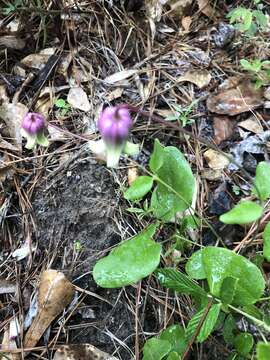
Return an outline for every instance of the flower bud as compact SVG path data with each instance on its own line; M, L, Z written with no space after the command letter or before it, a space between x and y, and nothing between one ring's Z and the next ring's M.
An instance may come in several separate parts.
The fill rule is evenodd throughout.
M23 119L21 125L21 133L24 138L26 138L27 142L25 146L28 149L33 149L33 147L37 144L38 144L45 147L49 145L48 139L46 137L44 133L45 127L46 126L45 122L45 118L41 114L37 113L27 113Z
M105 142L111 145L119 145L125 143L126 140L129 134L130 130L132 126L132 119L130 115L129 110L126 108L116 106L114 107L109 107L105 108L103 112L102 112L98 121L98 128L101 134L101 135Z
M36 113L32 113L30 112L26 114L23 120L21 125L24 130L30 135L36 135L42 131L45 127L45 121L44 117L40 114Z

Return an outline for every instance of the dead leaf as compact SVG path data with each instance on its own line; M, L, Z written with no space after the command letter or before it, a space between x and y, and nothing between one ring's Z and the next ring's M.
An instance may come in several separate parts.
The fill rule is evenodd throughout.
M15 293L17 288L15 283L12 282L8 280L4 279L0 279L0 294Z
M201 177L208 180L212 181L216 181L221 179L223 176L222 170L218 169L217 170L211 169L203 169L201 173Z
M160 21L162 13L163 7L168 1L169 0L146 0L145 2L146 12L148 17L154 21Z
M38 292L38 313L31 325L25 336L24 343L24 347L30 348L35 346L45 331L51 323L63 310L71 301L74 294L74 289L72 284L68 281L63 273L55 270L46 270L41 274Z
M70 89L67 97L67 101L72 107L83 111L86 112L90 111L91 107L91 106L86 93L81 87L75 87Z
M30 246L30 243L27 239L23 245L22 243L22 246L14 251L12 254L12 257L17 259L15 260L18 261L22 260L28 256L31 252L36 250L36 247L34 246Z
M264 93L264 97L268 100L270 100L270 86L269 86L265 89Z
M25 46L25 41L22 39L14 35L6 35L0 37L0 46L4 46L6 48L18 50L22 50Z
M168 3L168 4L170 7L169 13L178 19L182 17L187 7L192 4L193 0L169 0Z
M253 154L264 154L267 150L267 142L269 142L270 136L270 130L268 130L262 133L251 136L250 136L243 140L231 149L231 153L232 153L235 160L240 166L242 165L244 158L244 153ZM229 167L229 170L237 170L238 168L236 165L231 163Z
M0 182L4 183L7 180L12 180L14 175L15 171L11 165L6 165L11 161L11 157L5 152L2 152L0 155ZM2 147L3 143L4 140L0 138L0 148ZM4 147L4 149L11 149L8 147ZM1 201L0 203L0 208L1 206ZM10 145L9 143L6 144Z
M184 33L188 33L191 25L192 23L192 18L189 16L185 16L184 18L183 16L181 23L184 30Z
M123 93L124 89L120 87L119 87L115 89L114 90L109 92L109 93L106 97L106 99L110 102L121 97Z
M223 141L228 139L232 136L234 132L235 122L229 118L224 116L219 116L221 117L215 117L213 121L214 133L214 140L217 145L218 145Z
M115 73L105 78L104 81L105 82L108 84L114 84L122 81L127 79L135 74L137 74L138 70L134 69L131 69L127 70L123 70Z
M210 168L216 170L221 170L225 168L229 165L229 160L223 155L217 151L213 150L214 149L210 149L205 152L204 153L204 157L206 160Z
M108 360L118 360L117 358L102 351L90 344L75 344L73 345L64 345L59 348L56 352L54 356L53 360Z
M138 175L138 168L136 167L132 167L128 168L128 183L130 187L132 183L137 179Z
M31 54L22 59L20 63L26 67L31 68L33 68L39 70L43 69L46 64L47 63L50 56L51 55L43 54ZM18 75L24 77L26 76L26 72L25 69L18 65L14 66L14 71L15 75Z
M7 358L11 360L20 360L21 358L20 354L18 353L9 353L9 351L16 350L17 348L16 341L14 337L13 338L14 332L13 327L14 322L12 319L11 322L6 326L1 346L1 353L3 353L2 357L0 353L0 359L3 360L7 359ZM18 323L18 327L17 330L19 328L19 324Z
M178 78L177 77L177 82L186 82L184 81L190 82L194 84L200 88L200 89L205 87L210 84L211 78L211 74L206 70L191 70L186 73Z
M260 122L256 117L252 117L239 123L238 126L242 127L243 129L247 130L256 134L259 134L263 132L263 128Z
M21 123L25 115L28 111L27 107L24 105L20 103L15 104L11 103L6 103L8 104L3 104L0 108L0 119L2 119L5 123L7 127L9 134L9 135L13 140L17 148L17 150L21 152L22 148L21 124Z
M61 131L54 127L50 125L48 125L48 131L50 136L49 138L51 142L58 141L63 141L63 142L69 139L70 137L68 134L62 131Z
M215 14L214 8L210 5L210 1L208 0L197 0L198 6L199 6L199 10L205 15L211 19L215 18L214 17L214 12Z
M2 84L0 86L0 104L7 103L9 102L9 99L7 95L6 85Z
M218 94L210 95L207 100L207 104L208 110L214 113L230 115L231 116L237 115L241 113L253 110L259 107L263 104L263 89L257 89L249 82L244 82L233 88L219 92Z

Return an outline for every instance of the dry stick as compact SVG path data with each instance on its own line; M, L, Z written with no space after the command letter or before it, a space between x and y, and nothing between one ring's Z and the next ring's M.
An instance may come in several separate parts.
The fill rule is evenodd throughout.
M208 303L206 307L202 317L201 318L197 327L190 341L189 342L187 347L181 359L184 360L185 360L196 338L199 333L204 322L209 312L213 302L213 298L211 298Z

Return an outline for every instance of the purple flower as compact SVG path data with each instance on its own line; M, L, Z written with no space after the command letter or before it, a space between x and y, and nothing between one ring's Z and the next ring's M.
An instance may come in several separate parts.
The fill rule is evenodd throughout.
M98 128L100 132L102 137L106 143L113 145L119 145L125 143L126 140L129 134L130 130L132 126L132 119L128 109L122 107L116 106L114 107L108 107L104 109L99 118L98 123Z
M34 113L28 112L23 119L21 126L29 135L36 135L40 133L45 127L45 119L41 114L37 113Z

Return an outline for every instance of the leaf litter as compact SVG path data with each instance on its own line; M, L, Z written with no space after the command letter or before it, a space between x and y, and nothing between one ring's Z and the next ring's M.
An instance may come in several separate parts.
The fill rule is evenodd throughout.
M195 172L198 168L198 199L193 199L192 209L210 216L211 225L216 226L217 216L229 210L241 192L246 194L245 181L237 165L228 161L217 149L207 147L191 137L180 135L170 127L136 116L132 136L136 142L142 142L142 152L131 159L122 158L118 172L111 172L104 168L102 158L96 159L84 144L87 138L94 147L98 138L96 123L97 115L104 106L111 104L128 103L164 117L172 114L173 103L179 109L186 109L195 100L195 105L188 114L188 128L232 156L238 164L252 170L260 160L268 160L269 142L267 103L269 96L267 89L256 89L250 79L241 77L238 65L238 58L263 52L258 40L251 51L247 44L239 45L236 29L226 22L227 5L201 0L196 1L146 0L144 9L141 1L95 2L91 8L84 2L78 2L79 9L71 2L67 3L65 12L58 3L54 9L44 0L41 13L16 11L8 21L1 19L1 27L4 31L0 44L6 50L1 53L0 99L0 118L1 184L0 197L2 274L0 282L0 310L7 325L2 346L9 358L18 359L17 353L8 352L21 343L28 347L46 344L50 357L55 359L98 356L102 359L138 359L146 337L161 330L169 319L178 323L189 316L194 310L187 299L174 297L167 298L166 292L150 278L148 284L144 281L132 288L105 291L95 284L90 274L96 261L122 240L137 234L148 221L147 215L148 203L144 203L144 214L128 213L119 189L134 182L149 159L154 138L159 138L162 144L177 146L188 156ZM19 130L24 113L34 110L43 113L48 122L50 147L45 149L36 148L33 152L26 151ZM204 356L215 359L227 358L224 344L210 339L204 345ZM169 229L159 235L168 251L178 254L180 267L192 253L169 248L168 239L172 235ZM30 315L24 336L12 330L21 328L21 318L10 318L17 312ZM62 115L55 105L57 98L71 105L69 111ZM236 246L244 231L234 229L229 246ZM196 237L190 239L202 246L207 230L199 229ZM89 307L95 317L83 318L83 306ZM22 303L13 298L19 284L21 288ZM183 115L181 111L173 123L182 126ZM24 241L30 233L35 245ZM164 261L173 261L173 257L164 256ZM46 359L47 353L41 351L39 355ZM54 19L60 13L59 22ZM193 348L194 356L199 356Z

